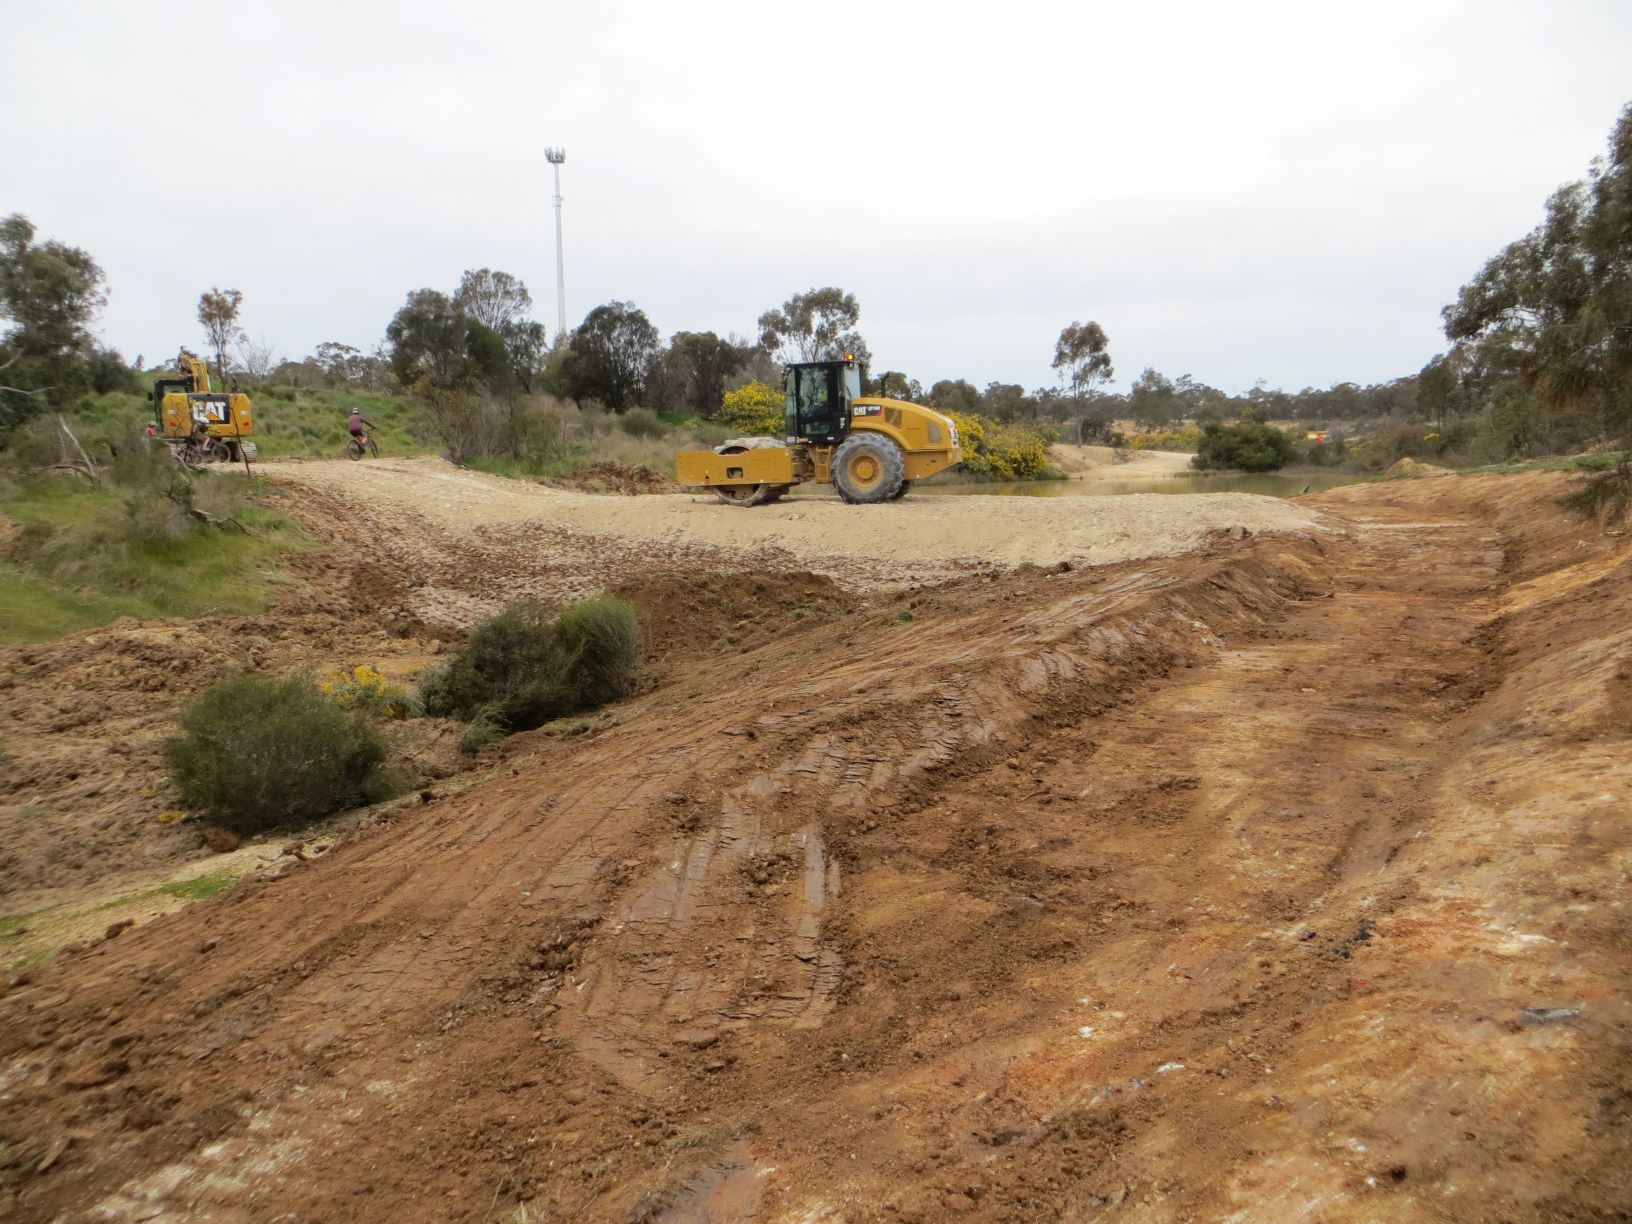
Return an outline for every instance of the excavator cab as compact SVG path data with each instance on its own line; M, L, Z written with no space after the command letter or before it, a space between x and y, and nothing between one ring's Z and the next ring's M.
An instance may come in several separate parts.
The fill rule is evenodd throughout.
M791 364L785 367L784 382L786 394L786 434L788 444L836 445L844 440L850 429L853 402L861 395L860 371L853 357L846 355L845 359Z

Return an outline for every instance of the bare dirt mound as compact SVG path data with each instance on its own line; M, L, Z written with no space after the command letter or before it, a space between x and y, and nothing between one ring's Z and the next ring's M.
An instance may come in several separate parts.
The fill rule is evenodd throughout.
M1450 470L1443 467L1421 462L1407 455L1397 460L1382 473L1385 478L1415 477L1448 474Z
M779 637L807 632L815 626L860 609L863 602L824 575L741 573L661 574L628 582L613 588L613 593L629 600L636 608L646 633L649 662L665 668L711 654L744 652Z
M1119 452L1108 446L1055 443L1049 450L1050 459L1071 479L1109 482L1148 479L1194 473L1189 463L1193 457L1190 453L1134 449L1128 448Z
M565 1218L586 1220L1216 1218L1614 1219L1632 1209L1627 915L1616 905L1629 852L1632 554L1623 540L1569 525L1547 502L1559 482L1454 479L1326 495L1351 535L1220 540L1200 556L963 583L836 618L736 657L703 659L600 730L570 742L524 736L498 776L275 882L249 886L59 963L0 999L0 1040L8 1088L3 1202L14 1219L416 1218L431 1201L444 1219Z

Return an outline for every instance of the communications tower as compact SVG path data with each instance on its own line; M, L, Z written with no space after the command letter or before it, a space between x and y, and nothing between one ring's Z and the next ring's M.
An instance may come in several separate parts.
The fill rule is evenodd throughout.
M564 341L567 331L564 279L564 266L562 228L561 166L565 159L564 148L555 147L545 149L546 160L552 165L554 173L554 203L556 245L558 322L557 343Z

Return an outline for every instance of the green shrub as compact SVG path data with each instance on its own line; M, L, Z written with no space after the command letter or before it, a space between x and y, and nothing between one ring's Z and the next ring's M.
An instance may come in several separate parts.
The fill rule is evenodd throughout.
M1612 527L1624 522L1632 508L1632 453L1622 452L1612 467L1600 468L1578 480L1574 489L1557 500L1562 507L1580 519L1599 522Z
M623 431L631 437L650 439L662 437L667 433L667 427L654 411L642 408L633 408L624 413L619 420L619 424Z
M513 730L536 726L560 713L568 702L563 683L564 661L554 630L554 618L546 608L532 601L514 603L478 627L466 645L442 668L422 680L421 695L428 714L474 719L481 710Z
M643 635L633 606L621 599L604 595L574 603L563 609L556 621L554 630L565 659L565 679L570 689L575 711L592 709L632 694L643 651Z
M561 716L593 708L632 693L642 650L642 633L630 604L607 595L570 605L557 616L531 600L513 604L477 628L468 642L443 669L427 677L421 687L427 713L495 723L510 731L527 730Z
M1500 459L1508 457L1505 443L1494 444L1494 449L1473 445L1482 428L1476 420L1463 419L1449 422L1441 427L1420 423L1387 426L1350 444L1348 457L1350 462L1372 471L1383 471L1399 459L1407 457L1419 460L1440 463L1476 449L1490 458Z
M488 745L504 738L506 734L506 730L497 713L492 707L481 707L470 720L459 741L459 748L464 754L473 755Z
M1323 442L1312 442L1308 445L1305 456L1310 465L1322 467L1336 467L1344 462L1348 454L1347 445L1344 439L1339 438Z
M1505 383L1498 386L1490 396L1486 410L1469 447L1474 457L1488 462L1509 462L1552 450L1549 425L1556 419L1539 400L1515 384Z
M1137 435L1128 440L1128 444L1133 450L1187 451L1193 452L1198 449L1203 435L1201 430L1177 428L1163 430Z
M308 676L280 680L241 674L214 684L191 703L180 717L181 734L167 741L163 750L181 802L190 809L201 810L236 832L250 834L279 826L309 822L344 809L390 797L394 781L380 768L387 752L384 742L361 716L341 711Z
M75 457L70 455L59 427L59 418L54 415L33 418L17 426L0 439L4 446L3 456L6 467L23 471L41 468L54 464L70 462Z
M1248 472L1278 471L1295 457L1295 445L1286 434L1262 421L1244 417L1233 425L1207 424L1203 429L1197 453L1191 461L1192 466L1200 470L1233 469Z

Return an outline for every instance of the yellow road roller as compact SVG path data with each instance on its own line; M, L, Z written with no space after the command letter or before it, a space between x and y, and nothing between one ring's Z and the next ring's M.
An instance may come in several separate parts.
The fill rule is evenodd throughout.
M709 489L723 502L740 507L773 503L798 483L832 483L846 502L868 504L895 500L907 493L913 482L955 466L963 458L957 428L949 417L926 407L891 398L862 396L860 370L854 358L789 364L784 370L786 438L736 438L710 450L682 451L677 456L677 479L684 486Z

